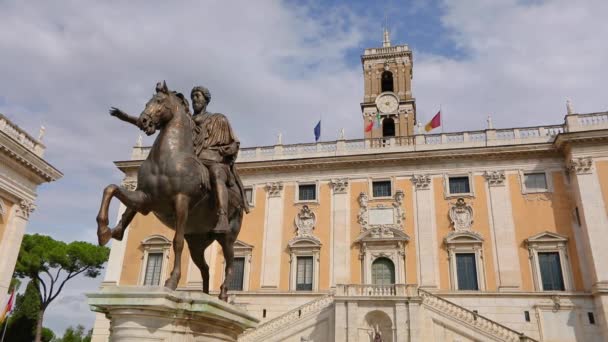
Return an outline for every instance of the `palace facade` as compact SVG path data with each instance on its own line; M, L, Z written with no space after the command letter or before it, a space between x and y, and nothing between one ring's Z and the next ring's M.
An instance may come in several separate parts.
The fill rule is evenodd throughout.
M243 341L372 341L377 333L386 341L608 341L608 112L576 114L570 104L563 122L542 126L420 135L416 126L416 107L412 92L412 52L407 45L391 46L386 31L383 47L366 49L361 57L363 74L362 126L366 128L379 116L382 124L363 133L364 138L304 144L266 146L241 149L237 163L252 210L245 218L236 249L235 276L230 284L231 302L262 320L257 328L240 336ZM136 215L122 242L114 241L103 286L161 286L169 273L173 256L171 246L173 232L152 216ZM130 160L114 163L125 175L123 186L135 188L137 168L146 157L150 147L135 146ZM223 279L224 262L221 249L215 242L204 254L211 268L211 291L216 294ZM201 291L201 276L186 252L182 264L189 265L182 276L178 291ZM98 314L93 341L107 341L109 322Z
M44 160L45 147L41 140L44 132L42 128L38 139L36 139L20 128L0 113L0 305L5 305L11 280L20 249L22 239L25 232L29 216L35 210L36 190L40 184L57 180L62 177L62 173Z

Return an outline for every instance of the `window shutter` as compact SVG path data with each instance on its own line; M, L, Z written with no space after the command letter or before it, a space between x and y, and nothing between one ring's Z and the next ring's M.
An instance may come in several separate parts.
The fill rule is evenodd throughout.
M479 290L477 279L476 260L474 253L457 253L456 256L456 260L458 287L459 290Z
M565 289L559 254L558 252L538 253L539 265L543 290L548 291L564 291Z
M243 289L244 272L245 258L243 257L238 257L233 259L233 271L232 278L228 285L228 290L242 291Z

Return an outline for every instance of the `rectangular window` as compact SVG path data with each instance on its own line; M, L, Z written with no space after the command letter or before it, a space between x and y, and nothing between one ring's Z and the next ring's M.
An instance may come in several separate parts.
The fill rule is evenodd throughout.
M251 188L245 188L244 190L246 199L249 205L252 205L253 203L253 189Z
M458 286L458 290L478 290L477 272L476 267L476 257L475 253L457 253L456 256L457 278Z
M531 191L545 191L548 189L547 184L546 177L545 173L525 173L524 176L524 182L526 190Z
M144 281L144 285L149 286L156 286L160 285L161 271L162 269L163 253L149 253L148 256L145 274Z
M301 201L314 201L317 199L316 196L316 185L314 184L300 184L298 190L298 200Z
M374 181L372 183L373 197L390 197L392 193L391 188L391 181Z
M595 325L595 320L593 312L588 312L588 316L589 324L594 325Z
M244 273L245 257L235 257L233 260L233 272L231 281L228 284L228 290L241 291L243 290Z
M306 256L304 257L297 257L296 290L301 291L312 291L313 287L313 256Z
M470 190L469 177L465 176L463 177L449 177L449 190L450 194L466 194L471 192Z
M539 265L541 276L542 286L544 291L564 291L565 289L559 254L558 252L539 252L538 255Z

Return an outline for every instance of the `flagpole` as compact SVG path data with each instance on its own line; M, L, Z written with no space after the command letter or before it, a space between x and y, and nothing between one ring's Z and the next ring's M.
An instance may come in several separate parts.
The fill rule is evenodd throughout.
M9 315L7 315L5 320L4 322L4 326L3 330L2 337L0 340L0 342L4 342L4 339L8 324L8 321Z
M443 117L441 120L442 122L441 121L441 126L442 134L444 133L445 119L445 117L442 112L442 104L440 104L440 111L439 111Z

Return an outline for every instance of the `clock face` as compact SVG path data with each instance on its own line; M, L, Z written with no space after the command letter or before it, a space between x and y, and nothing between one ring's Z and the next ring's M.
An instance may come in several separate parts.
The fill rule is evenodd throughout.
M376 100L376 105L379 111L383 113L388 113L395 112L398 108L398 101L396 97L394 95L390 94L381 94Z

